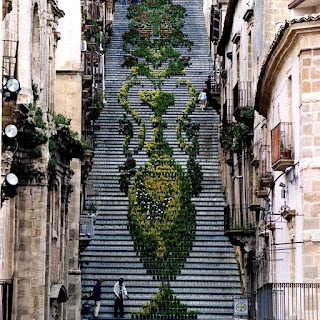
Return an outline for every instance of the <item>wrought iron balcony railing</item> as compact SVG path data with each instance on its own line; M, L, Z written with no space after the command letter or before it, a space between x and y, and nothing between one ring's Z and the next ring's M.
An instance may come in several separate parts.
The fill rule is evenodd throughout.
M256 299L257 310L256 319L261 320L288 320L292 319L299 320L320 320L320 283L267 283L257 290Z
M250 233L255 230L254 223L255 219L253 214L250 210L248 206L242 205L233 205L231 206L226 206L224 210L224 218L225 218L224 222L225 233Z
M240 115L241 111L245 110L248 108L253 106L252 87L252 82L250 81L238 81L233 90L234 110L234 114L236 118Z
M234 111L233 104L233 100L231 99L226 99L225 103L223 104L222 117L222 124L225 126L234 122L233 109Z
M270 145L261 145L259 152L259 183L261 187L267 187L271 188L274 184L274 180L272 175L271 162L271 156Z
M292 123L286 122L280 122L275 128L271 130L271 138L272 146L271 144L272 152L272 169L276 171L285 171L285 169L294 164L293 145L293 127Z

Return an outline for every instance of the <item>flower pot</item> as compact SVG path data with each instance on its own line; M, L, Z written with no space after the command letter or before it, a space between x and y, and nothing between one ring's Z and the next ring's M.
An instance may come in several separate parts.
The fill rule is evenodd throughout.
M280 158L283 159L292 159L291 150L289 149L283 149L281 152Z

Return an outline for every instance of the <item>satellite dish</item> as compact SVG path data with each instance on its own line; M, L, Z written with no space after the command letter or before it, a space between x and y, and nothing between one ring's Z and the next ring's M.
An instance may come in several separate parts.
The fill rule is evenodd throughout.
M17 136L18 130L16 126L12 124L10 124L6 126L4 130L5 134L8 138L15 138Z
M18 177L13 173L9 173L5 176L7 177L5 178L8 184L12 186L16 186L18 183Z

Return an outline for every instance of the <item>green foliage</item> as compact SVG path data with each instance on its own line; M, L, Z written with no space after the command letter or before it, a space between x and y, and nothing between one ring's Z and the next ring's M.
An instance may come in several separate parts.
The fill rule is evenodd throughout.
M49 140L49 151L50 153L54 152L58 150L58 146L56 142L51 138Z
M90 201L88 208L86 209L90 212L88 213L96 213L98 210L98 208L95 201L91 202Z
M186 173L172 157L174 151L166 140L164 131L167 127L167 122L162 118L169 106L174 105L174 95L163 91L162 87L165 79L175 75L185 75L186 69L190 64L190 57L179 55L181 47L191 48L192 44L182 32L185 9L166 0L146 0L129 6L127 17L132 20L129 24L129 31L124 33L123 37L126 54L123 67L130 67L130 73L118 93L119 102L128 114L140 125L141 119L129 101L129 90L134 85L141 85L140 79L146 77L154 85L154 90L140 90L139 95L142 102L151 108L154 114L151 118L153 133L152 138L145 143L146 127L144 123L140 128L138 146L132 149L136 153L144 147L151 160L138 168L129 150L129 144L136 140L131 139L134 135L132 126L122 127L121 132L125 134L124 151L127 160L119 167L120 175L119 181L121 190L129 196L128 217L130 229L136 250L140 256L148 273L158 280L167 280L174 279L181 269L191 248L195 235L195 225L196 209L190 198L201 191L202 174L201 167L195 160L199 150L198 134L199 125L192 123L188 117L193 111L197 103L198 91L192 86L190 81L185 81L190 98L184 110L179 130L180 138L179 143L184 144L183 149L189 156ZM162 287L156 298L137 313L147 316L181 315L185 320L193 315L187 313L187 308L176 299L168 287ZM154 303L158 303L159 307L152 308ZM167 305L167 310L162 306L163 302Z
M46 129L46 125L44 121L43 120L43 116L42 109L37 107L35 104L29 103L31 104L26 105L26 106L28 110L28 116L32 121L35 127L42 129Z
M135 175L136 171L136 161L130 155L120 167L119 165L120 176L119 178L120 190L126 194L127 196L131 181L132 177Z
M94 92L93 97L92 103L97 109L99 113L103 110L104 106L103 102L104 100L104 92L105 91L96 89Z
M123 118L118 121L119 125L119 133L120 133L127 136L133 137L133 127L132 123L127 117L124 113Z
M71 141L70 149L72 157L73 158L77 158L82 161L83 159L84 161L86 151L87 151L89 146L87 141L85 140L73 139L75 140Z
M202 169L200 164L196 162L194 158L190 158L187 163L187 170L192 187L192 194L196 196L198 196L202 190L203 189L201 184L203 180L203 174Z
M70 125L71 121L72 120L68 118L61 114L53 114L53 122L58 125L60 124L65 125Z
M253 107L249 107L245 109L240 111L240 114L238 118L238 122L240 122L246 125L248 128L252 130L253 129L254 115L254 109Z
M97 20L93 19L92 20L92 35L95 40L96 43L98 44L102 43L102 37L100 31L99 24L98 26Z
M233 123L230 125L222 127L220 131L220 140L221 146L225 151L229 151L237 153L241 153L243 148L245 144L245 142L249 134L252 130L246 125L244 123L238 122L237 123Z
M192 193L192 189L187 176L179 165L168 155L158 156L154 156L150 161L138 169L131 183L129 190L129 206L128 217L132 236L137 250L140 254L146 267L149 271L148 272L162 279L171 279L178 273L185 261L187 255L191 248L194 237L195 225L195 208L190 199Z
M134 153L137 154L139 150L142 150L145 144L146 132L146 125L144 121L143 121L138 133L138 138L139 138L137 146L134 149Z
M48 161L48 169L49 173L54 174L56 173L56 169L57 163L56 159L52 158L51 156Z
M37 158L41 157L42 153L42 148L39 146L37 146L35 147L31 149L30 149L28 153L31 158Z
M174 291L170 288L170 284L162 282L159 289L158 293L152 297L150 301L143 304L142 308L134 314L139 314L144 315L148 318L153 317L152 319L156 319L158 318L153 318L158 316L160 320L160 318L172 315L178 315L184 318L180 319L197 319L198 312L194 311L188 311L187 305L182 303L180 299L174 295Z
M174 96L172 93L168 93L160 90L150 90L152 91L144 90L140 90L139 92L139 96L142 102L146 103L155 112L155 116L162 116L167 110L169 106L174 104Z

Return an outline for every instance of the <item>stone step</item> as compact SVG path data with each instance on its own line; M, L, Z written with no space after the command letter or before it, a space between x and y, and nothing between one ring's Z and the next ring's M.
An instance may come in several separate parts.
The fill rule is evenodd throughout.
M87 203L95 202L98 208L93 239L89 245L81 254L81 265L83 294L88 293L97 278L105 278L100 314L102 319L112 319L113 305L113 284L120 276L124 276L131 299L125 301L126 318L130 318L130 310L139 309L143 303L149 301L152 295L157 292L162 279L155 279L147 272L134 249L127 218L128 199L119 189L119 166L124 162L123 147L124 136L119 134L119 120L125 112L118 101L117 93L131 71L121 67L125 53L122 49L122 34L128 30L127 7L117 1L115 5L112 40L106 51L106 97L107 105L101 113L99 119L101 130L95 132L96 147L93 167L89 179L93 187L89 192ZM182 270L170 283L177 296L192 309L200 311L198 320L233 319L233 298L239 296L240 290L239 276L232 246L224 235L224 217L223 210L225 203L222 191L220 169L218 159L218 129L220 125L220 117L212 110L202 111L197 107L191 116L193 122L200 123L199 141L200 149L197 160L201 164L204 175L203 190L199 196L191 198L197 210L195 237L192 248ZM191 57L191 66L187 68L186 78L200 91L212 67L209 54L208 36L205 29L201 3L197 0L173 0L174 3L185 5L187 13L183 30L194 43L193 49L189 52L182 47L179 51ZM188 157L179 147L176 135L176 117L181 114L190 98L186 86L175 86L179 76L174 76L165 80L163 90L175 94L175 105L169 107L163 118L169 123L165 135L168 142L173 148L173 156L185 170ZM154 90L152 83L144 77L138 78L145 86L135 85L129 89L129 103L147 123L146 142L150 141L153 133L150 118L153 114L149 107L142 104L138 95L138 90ZM138 167L150 160L144 151L134 155ZM130 144L130 151L137 145L138 140L136 134ZM134 126L135 134L140 128L128 114Z

